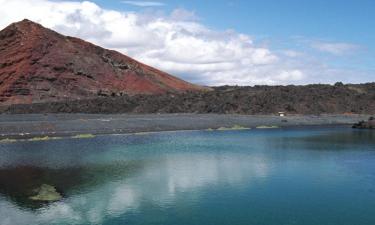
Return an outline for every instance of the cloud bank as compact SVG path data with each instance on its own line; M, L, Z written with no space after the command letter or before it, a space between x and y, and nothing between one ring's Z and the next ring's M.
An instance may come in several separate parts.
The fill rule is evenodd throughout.
M313 82L334 82L338 80L349 81L341 79L337 76L343 71L330 69L324 64L310 57L301 56L301 54L290 49L281 50L274 50L266 45L258 45L252 37L232 30L218 31L201 24L194 13L183 9L177 9L168 15L162 15L155 13L141 13L111 10L105 9L90 1L75 2L69 1L34 0L0 0L0 28L3 28L10 23L27 18L66 35L76 36L101 46L119 51L138 60L195 83L209 85L221 85L226 84L235 85L274 84L299 84ZM344 50L346 46L322 46L321 50L325 49L331 52L338 53ZM157 2L125 1L130 4L137 4L141 6L154 5L161 5Z

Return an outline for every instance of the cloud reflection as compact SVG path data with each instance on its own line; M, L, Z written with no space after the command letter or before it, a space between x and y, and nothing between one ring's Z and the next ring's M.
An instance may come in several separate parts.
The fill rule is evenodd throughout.
M64 223L73 224L101 224L107 218L112 218L120 216L128 212L141 210L143 203L152 204L162 207L167 207L175 201L181 193L188 193L190 199L196 199L207 190L223 185L229 185L240 188L242 184L250 182L254 179L267 176L270 169L268 163L260 156L252 156L241 154L209 154L195 153L193 154L173 154L167 157L156 160L146 165L132 177L123 176L114 181L105 180L104 183L84 192L69 196L63 200L34 211L21 208L10 201L0 198L0 217L1 225L18 225Z

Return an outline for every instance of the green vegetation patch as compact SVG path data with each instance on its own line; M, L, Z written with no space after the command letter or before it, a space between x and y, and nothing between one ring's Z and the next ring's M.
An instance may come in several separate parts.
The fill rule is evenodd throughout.
M235 125L232 127L221 127L216 130L221 131L236 130L247 130L252 128L250 128L244 127L239 125Z
M52 139L48 136L43 136L45 137L34 137L28 140L31 141L46 141Z
M252 128L248 128L243 126L237 125L235 125L231 128L234 130L245 130L250 129Z
M136 132L138 133L134 133L134 135L141 135L139 136L144 135L148 135L153 133L151 132Z
M30 141L43 141L56 140L63 139L60 137L53 137L46 136L42 137L35 137L27 140Z
M78 134L80 135L76 135L71 138L75 138L80 139L87 138L93 138L96 136L92 134Z
M12 143L18 141L15 139L11 139L8 138L0 140L0 143Z
M269 126L261 125L263 126L259 126L255 127L258 129L277 129L281 127L277 126Z

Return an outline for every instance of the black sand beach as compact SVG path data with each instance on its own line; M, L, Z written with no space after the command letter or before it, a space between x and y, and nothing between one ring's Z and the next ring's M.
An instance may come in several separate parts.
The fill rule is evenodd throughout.
M126 114L109 115L97 114L32 114L28 115L0 115L0 140L13 139L28 139L38 137L65 137L86 134L94 135L109 134L118 134L148 132L187 130L197 130L227 128L258 128L302 126L351 125L359 121L368 119L370 115L322 115L318 116L310 115L296 115L283 117L275 116L235 115L205 114L146 114L142 115Z

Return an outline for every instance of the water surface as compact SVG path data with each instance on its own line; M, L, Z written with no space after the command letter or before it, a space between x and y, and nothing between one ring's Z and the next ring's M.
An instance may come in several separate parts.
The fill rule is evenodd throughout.
M371 131L362 131L345 128L290 128L269 130L172 132L138 135L101 136L91 139L70 139L36 142L24 142L0 144L0 225L63 224L135 224L182 225L186 224L219 225L223 224L250 225L285 225L289 224L304 225L356 225L375 225L375 133ZM52 203L36 203L29 199L35 189L43 184L53 185L63 196L63 200Z

